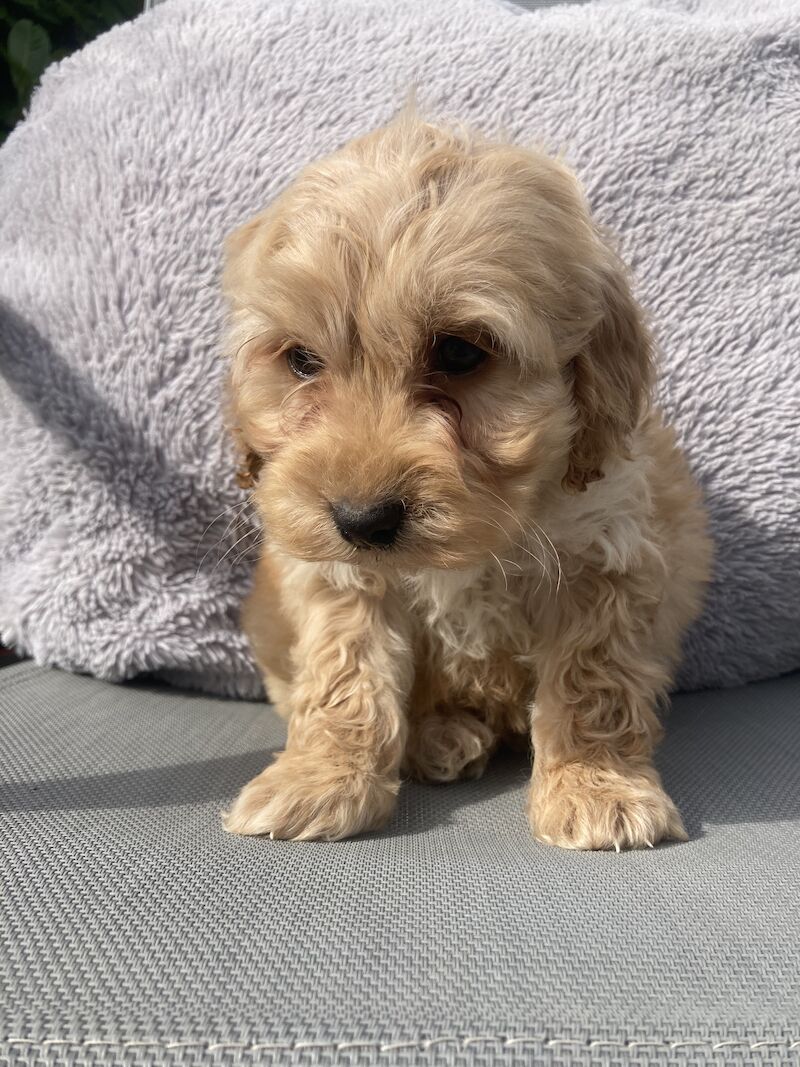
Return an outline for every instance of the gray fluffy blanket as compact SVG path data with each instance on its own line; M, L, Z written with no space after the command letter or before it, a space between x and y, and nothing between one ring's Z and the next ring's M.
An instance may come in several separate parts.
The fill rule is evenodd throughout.
M715 581L704 617L689 636L681 682L686 687L735 684L800 667L800 497L800 286L800 0L632 0L527 12L499 0L228 0L172 0L134 23L119 27L47 73L28 116L0 152L0 629L4 638L44 662L117 680L145 671L221 693L255 694L260 684L237 628L237 607L248 586L250 549L221 420L218 277L222 236L282 188L302 164L394 114L414 82L424 111L561 148L580 173L599 218L617 232L664 351L661 395L707 496L719 549Z

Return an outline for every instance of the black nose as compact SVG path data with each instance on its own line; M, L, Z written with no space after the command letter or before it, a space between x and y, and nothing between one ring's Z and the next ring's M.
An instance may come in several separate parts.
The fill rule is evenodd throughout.
M387 548L394 543L405 516L405 506L400 500L385 500L364 505L341 501L331 505L335 525L343 538L350 543L361 546Z

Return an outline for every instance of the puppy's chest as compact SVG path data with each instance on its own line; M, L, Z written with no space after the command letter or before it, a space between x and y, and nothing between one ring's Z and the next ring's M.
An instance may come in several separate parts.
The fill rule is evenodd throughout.
M517 718L517 710L523 715L518 725L508 720L509 728L526 730L527 706L535 690L534 632L517 589L497 585L489 574L478 572L434 572L407 578L405 589L410 609L416 623L416 688L418 696L429 698L432 703L479 707L495 716Z

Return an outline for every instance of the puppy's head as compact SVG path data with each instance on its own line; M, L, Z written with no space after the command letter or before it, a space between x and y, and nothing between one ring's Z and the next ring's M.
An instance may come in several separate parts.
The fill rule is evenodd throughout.
M224 283L231 306L230 353L233 410L256 500L273 540L298 558L441 567L467 566L516 541L547 489L577 493L602 476L604 460L613 452L623 453L650 384L650 345L619 262L600 238L572 172L545 155L441 128L408 115L304 171L273 205L230 237Z

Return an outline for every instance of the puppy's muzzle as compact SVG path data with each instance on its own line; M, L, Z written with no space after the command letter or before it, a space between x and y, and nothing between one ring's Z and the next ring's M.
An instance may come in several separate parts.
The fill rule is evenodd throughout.
M399 500L390 499L364 504L355 504L345 500L330 504L333 518L338 531L344 540L356 547L386 549L391 547L395 542L406 515L405 505Z

